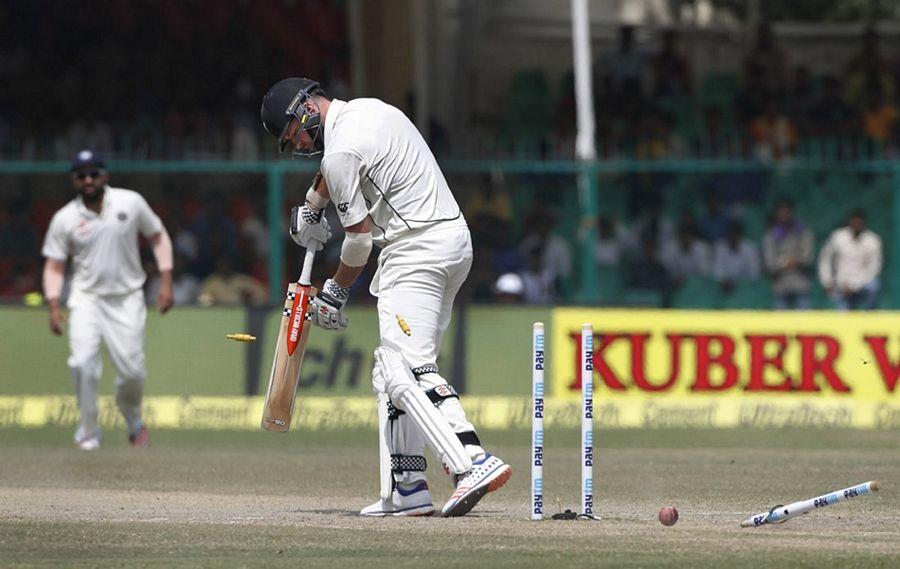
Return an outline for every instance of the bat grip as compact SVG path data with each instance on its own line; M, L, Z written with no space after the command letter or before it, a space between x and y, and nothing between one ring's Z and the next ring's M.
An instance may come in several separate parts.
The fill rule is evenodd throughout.
M307 286L311 284L311 276L314 258L316 253L315 249L309 248L306 251L299 280L299 284Z

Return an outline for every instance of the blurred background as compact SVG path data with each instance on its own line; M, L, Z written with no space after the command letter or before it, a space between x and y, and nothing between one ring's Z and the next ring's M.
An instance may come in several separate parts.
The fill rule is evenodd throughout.
M576 104L573 59L572 5L569 0L196 0L116 1L14 0L0 3L0 299L7 305L40 305L41 243L52 214L75 195L66 172L75 150L91 146L107 155L112 185L134 189L145 196L171 233L176 252L175 298L178 305L231 306L253 323L265 318L299 270L300 252L285 235L287 211L301 199L318 163L281 158L258 120L261 97L272 83L286 76L311 76L334 98L379 97L403 110L416 122L438 157L473 231L476 261L459 301L461 312L469 305L604 306L718 309L843 308L847 302L831 297L827 279L837 252L827 246L830 235L853 217L881 238L883 259L861 259L866 287L850 304L857 308L900 309L900 126L898 110L900 8L894 0L595 0L587 3L596 160L575 160ZM319 280L333 271L341 248L338 235L315 267ZM157 282L153 258L145 246L148 299L152 303ZM375 302L366 290L371 266L351 299L355 307Z

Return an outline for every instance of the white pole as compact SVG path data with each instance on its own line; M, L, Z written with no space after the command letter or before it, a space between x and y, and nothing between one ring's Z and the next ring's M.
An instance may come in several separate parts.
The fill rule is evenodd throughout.
M596 154L594 137L595 125L592 88L592 65L590 31L590 19L587 0L571 0L573 35L573 62L575 85L576 111L576 157L581 160L595 160Z
M532 459L531 478L532 498L531 505L532 509L531 520L543 520L543 469L544 427L544 370L545 366L544 329L544 323L538 322L533 324L532 385L533 405L532 428Z

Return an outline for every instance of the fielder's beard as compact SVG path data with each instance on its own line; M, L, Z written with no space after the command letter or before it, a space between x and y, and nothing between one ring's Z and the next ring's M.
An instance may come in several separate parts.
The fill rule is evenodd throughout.
M85 204L95 204L102 201L105 191L105 185L101 186L90 186L78 189L82 199ZM88 193L89 189L94 191L92 193Z

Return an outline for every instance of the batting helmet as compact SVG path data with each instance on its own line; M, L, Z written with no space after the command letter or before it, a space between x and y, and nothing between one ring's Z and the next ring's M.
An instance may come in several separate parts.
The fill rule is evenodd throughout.
M313 140L313 146L310 150L294 149L291 155L310 156L321 153L324 149L324 143L321 131L322 127L318 105L312 104L316 112L311 112L305 103L315 95L321 93L318 81L303 78L287 78L278 82L269 89L262 101L261 116L264 128L278 140L280 152L283 152L289 141L286 137L292 121L296 118L301 129L307 131Z

